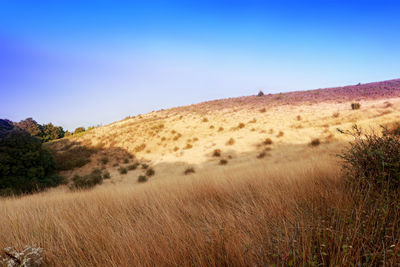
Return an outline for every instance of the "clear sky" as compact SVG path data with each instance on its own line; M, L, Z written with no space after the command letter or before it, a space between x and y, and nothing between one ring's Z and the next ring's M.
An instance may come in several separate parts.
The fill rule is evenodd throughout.
M320 0L296 1L233 1L206 0L188 1L100 1L43 1L0 0L0 117L18 121L27 117L32 117L41 123L52 122L70 130L76 127L110 123L128 116L160 109L195 103L207 100L255 94L261 89L267 93L320 88L382 80L400 78L400 1L377 0L341 1Z

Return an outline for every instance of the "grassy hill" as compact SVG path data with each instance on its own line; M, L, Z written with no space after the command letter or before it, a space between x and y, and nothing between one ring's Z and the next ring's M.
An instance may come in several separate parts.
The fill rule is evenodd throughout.
M153 167L155 171L154 179L183 176L186 169L193 167L196 173L208 173L210 169L221 168L228 169L251 165L284 164L288 161L304 161L315 155L326 156L339 152L343 144L349 137L339 133L336 128L349 129L356 123L365 128L378 128L382 125L389 125L397 122L400 111L400 79L382 82L334 88L258 96L251 96L218 100L165 110L157 111L125 119L90 131L85 134L63 139L49 144L55 154L61 157L60 161L65 164L65 156L88 162L82 167L62 172L64 176L71 177L75 174L85 175L97 168L109 171L112 178L105 184L115 182L136 183L137 177L144 172L140 167L123 175L119 173L120 168L126 168L134 163L144 163ZM90 148L93 153L78 153L73 150L78 147ZM360 109L353 110L351 106L353 102L360 103ZM223 166L219 165L221 159L226 160L227 164ZM313 140L321 145L317 146L310 145ZM215 156L215 151L219 151L220 156Z
M61 172L71 183L75 175L89 175L97 169L111 177L91 190L72 190L64 186L34 195L0 200L0 248L11 246L20 249L26 245L36 244L44 249L45 262L50 265L63 266L257 266L272 264L285 266L394 265L400 260L400 246L398 220L400 213L398 199L369 198L370 193L346 184L342 170L342 161L336 155L346 148L352 137L338 132L337 128L348 130L355 124L368 131L378 131L382 125L390 128L398 125L400 112L400 80L291 93L223 99L131 117L84 133L47 144L56 157ZM147 183L137 181L140 175L148 175Z

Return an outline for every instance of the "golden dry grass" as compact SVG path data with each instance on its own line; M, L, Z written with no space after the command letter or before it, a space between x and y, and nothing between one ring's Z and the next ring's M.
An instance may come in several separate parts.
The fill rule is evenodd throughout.
M329 205L339 206L340 182L337 175L337 170L331 162L320 162L314 161L302 166L293 166L290 171L284 171L280 168L267 167L239 172L210 172L209 176L186 179L159 180L152 183L129 187L115 186L102 187L89 191L65 193L59 190L20 198L0 200L0 213L4 215L0 220L0 247L14 246L21 247L27 244L35 244L46 249L46 262L51 265L108 266L217 266L225 265L247 266L273 259L273 254L281 255L288 252L296 234L293 227L309 225L311 218L307 217L308 206L314 205L315 198L324 197ZM299 248L304 254L299 260L307 259L312 256L307 247Z
M363 201L355 202L344 186L337 155L349 139L336 133L336 128L349 129L355 122L365 128L399 122L400 99L361 100L361 110L351 110L350 102L305 103L296 105L275 105L264 109L265 103L243 104L237 99L232 100L235 105L226 104L226 100L155 112L117 122L69 139L89 147L97 147L100 152L92 156L92 162L76 170L63 172L67 177L90 172L93 168L104 167L112 177L91 191L71 192L65 187L34 195L0 200L0 248L35 244L45 249L45 260L49 265L70 266L258 266L270 263L281 265L343 265L365 261L365 246L377 253L368 263L374 265L385 263L394 264L398 258L399 239L395 235L383 244L393 243L395 252L389 258L386 247L381 248L379 233L375 226L359 219L367 208ZM137 183L138 176L145 173L144 168L136 168L123 175L118 173L118 168L129 166L132 162L145 163L154 168L155 174L145 183ZM220 155L229 162L223 166L217 165L221 159L212 155L219 148L224 148ZM188 166L196 169L195 173L184 175ZM320 140L320 146L309 146L312 139ZM238 127L241 121L251 123L251 127ZM135 158L124 163L128 154L134 154ZM61 150L61 141L50 144ZM109 157L109 163L102 163L103 156ZM230 137L236 142L225 146ZM366 228L371 239L364 239Z

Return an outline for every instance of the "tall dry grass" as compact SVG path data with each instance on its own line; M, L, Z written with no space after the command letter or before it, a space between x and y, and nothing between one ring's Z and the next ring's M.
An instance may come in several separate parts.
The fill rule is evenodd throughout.
M210 173L209 177L189 178L183 180L157 181L132 187L112 186L97 188L91 191L73 192L69 193L58 191L0 201L0 247L15 246L21 248L28 244L35 244L45 249L45 259L48 265L67 266L258 266L270 263L285 265L346 265L350 263L366 262L364 256L365 226L371 233L371 241L375 240L373 235L376 225L363 225L359 218L364 209L362 201L356 203L353 197L346 192L338 168L333 162L315 162L304 165L278 169L268 168L230 173ZM393 256L384 258L387 263L395 263L397 250ZM382 258L369 259L368 264L381 264ZM375 247L377 256L383 251L378 243ZM391 239L397 239L395 230Z

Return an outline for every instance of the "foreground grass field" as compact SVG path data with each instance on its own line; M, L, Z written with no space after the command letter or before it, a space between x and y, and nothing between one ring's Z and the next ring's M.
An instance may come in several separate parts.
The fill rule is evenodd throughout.
M312 160L308 164L296 165L285 168L268 167L229 173L212 173L208 176L184 180L172 179L168 181L160 180L134 187L111 186L95 188L91 191L65 193L57 191L28 196L20 199L2 199L0 207L0 247L6 247L12 244L19 248L31 243L45 248L45 260L47 264L61 266L258 266L268 263L283 265L348 265L359 262L370 265L395 264L399 259L399 245L398 213L374 218L379 212L374 205L363 200L362 195L345 189L336 158L329 161ZM382 236L382 227L392 227Z
M20 251L25 245L35 245L44 248L44 263L53 266L334 266L397 266L400 261L400 200L398 186L379 192L348 182L342 168L344 162L337 155L348 149L352 136L341 133L336 129L349 130L355 124L372 131L380 131L382 126L395 129L396 138L389 142L376 142L360 152L362 163L354 163L360 173L353 177L365 176L364 170L371 169L368 178L378 181L382 176L400 182L399 173L400 79L381 83L277 95L254 96L214 101L131 117L86 133L46 144L54 153L61 174L66 177L69 184L46 192L21 197L0 199L0 249L12 246ZM78 178L82 179L99 172L105 178L91 190L77 191L71 185Z

